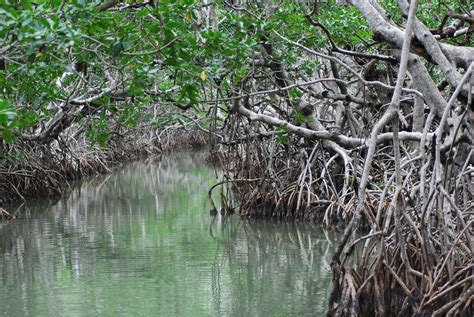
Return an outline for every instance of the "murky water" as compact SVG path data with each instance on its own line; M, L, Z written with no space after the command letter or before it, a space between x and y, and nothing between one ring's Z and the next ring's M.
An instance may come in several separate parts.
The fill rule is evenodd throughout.
M329 263L334 241L314 225L263 221L242 221L236 217L225 219L210 219L207 189L216 181L213 171L204 164L201 153L190 153L133 163L109 175L89 179L59 200L39 200L24 207L20 219L0 225L0 315L7 316L282 316L323 315L329 294L330 272Z

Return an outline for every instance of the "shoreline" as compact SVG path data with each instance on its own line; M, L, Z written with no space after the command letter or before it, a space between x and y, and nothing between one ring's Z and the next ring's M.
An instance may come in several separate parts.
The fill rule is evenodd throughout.
M187 131L172 137L164 142L157 142L153 140L132 144L132 136L127 141L125 147L117 148L112 145L102 148L91 148L85 153L49 153L42 158L38 151L25 152L25 155L21 163L0 166L0 221L14 220L17 216L11 209L13 205L18 205L28 200L44 197L54 197L62 194L68 190L72 182L77 181L89 176L110 173L115 168L123 164L140 159L185 149L207 146L208 138L204 133ZM79 160L78 155L83 155Z

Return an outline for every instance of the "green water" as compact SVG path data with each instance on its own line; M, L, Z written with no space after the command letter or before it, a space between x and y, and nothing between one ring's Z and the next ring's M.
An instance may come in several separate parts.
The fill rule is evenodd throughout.
M334 245L333 238L325 235L316 225L267 221L242 221L236 217L227 219L210 217L207 190L216 180L212 169L206 166L201 153L189 153L133 163L107 176L95 177L84 182L58 200L38 200L20 208L20 219L0 225L0 315L5 316L319 316L324 314L329 292L330 274L330 258Z

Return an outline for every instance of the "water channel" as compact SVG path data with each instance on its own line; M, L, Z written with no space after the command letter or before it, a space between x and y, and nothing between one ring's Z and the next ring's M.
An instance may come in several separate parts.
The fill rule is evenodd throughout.
M326 309L331 275L329 263L335 241L333 236L324 232L315 224L253 220L241 220L237 217L212 219L207 194L208 188L217 181L213 169L204 163L204 153L192 152L135 162L118 169L109 175L89 178L58 199L43 199L30 202L21 208L19 219L0 225L0 316L323 316Z

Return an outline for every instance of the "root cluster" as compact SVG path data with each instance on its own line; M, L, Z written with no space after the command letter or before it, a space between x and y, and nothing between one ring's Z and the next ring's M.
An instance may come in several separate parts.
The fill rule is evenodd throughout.
M64 143L58 141L46 144L16 141L13 145L3 145L3 157L0 166L0 203L2 204L18 202L27 198L43 195L57 195L68 189L71 181L96 173L107 173L115 165L142 157L182 148L186 148L204 145L207 143L208 137L205 133L193 130L187 131L170 129L165 131L150 131L141 134L133 133L113 138L104 146L92 146L86 138L75 140L70 139ZM12 218L5 212L0 212L0 217L4 219Z

